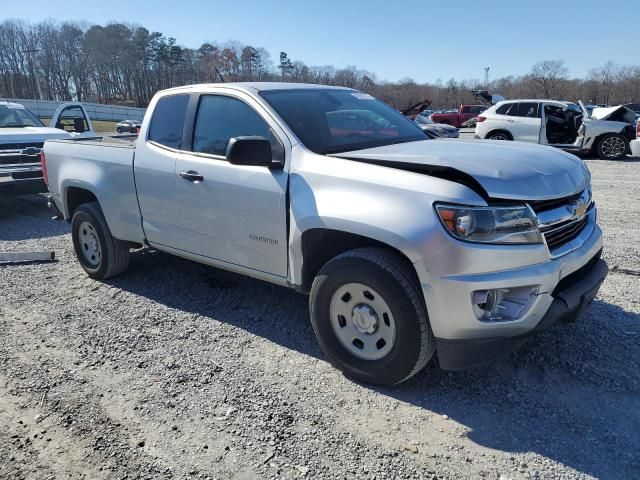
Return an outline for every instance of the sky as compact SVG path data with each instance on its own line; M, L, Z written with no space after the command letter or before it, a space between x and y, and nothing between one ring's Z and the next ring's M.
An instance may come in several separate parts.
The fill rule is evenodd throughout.
M375 73L378 79L394 81L409 77L420 83L451 79L483 79L485 67L490 67L490 78L526 74L537 61L563 59L572 77L584 77L589 70L611 60L620 65L640 63L637 32L632 32L640 17L640 0L617 0L613 3L603 0L394 0L322 0L282 0L278 1L230 0L144 0L107 2L90 0L63 2L48 0L0 0L0 20L19 19L34 23L46 19L83 21L102 24L113 21L137 24L176 38L179 45L196 48L206 41L236 40L269 51L272 60L277 64L280 51L285 51L291 60L301 60L308 65L333 65L340 68L352 65Z

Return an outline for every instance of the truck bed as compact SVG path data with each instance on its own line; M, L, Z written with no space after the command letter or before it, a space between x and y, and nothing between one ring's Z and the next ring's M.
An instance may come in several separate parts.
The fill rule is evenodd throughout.
M60 207L64 206L63 215L69 219L74 212L69 211L74 204L64 200L82 190L91 192L100 203L104 214L112 228L112 235L117 238L143 242L144 237L141 227L141 219L137 201L133 166L137 136L133 135L121 135L45 141L43 149L45 154L48 177L48 188L56 204Z

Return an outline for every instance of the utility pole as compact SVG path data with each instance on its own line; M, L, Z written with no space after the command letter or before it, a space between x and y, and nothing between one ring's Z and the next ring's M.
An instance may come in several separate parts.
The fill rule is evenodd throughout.
M42 100L42 93L40 84L37 71L37 68L34 68L33 57L32 55L40 51L40 49L31 49L27 50L23 50L23 53L26 53L28 55L29 63L30 68L33 74L36 85L39 100Z
M484 70L485 74L484 75L484 87L487 88L488 88L489 82L489 73L490 67L485 67Z

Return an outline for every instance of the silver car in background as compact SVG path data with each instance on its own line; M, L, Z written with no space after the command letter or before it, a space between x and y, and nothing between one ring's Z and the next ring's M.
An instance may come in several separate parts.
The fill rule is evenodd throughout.
M459 138L459 129L453 126L445 124L439 124L434 122L428 117L421 115L417 115L414 121L423 131L435 133L437 136L445 138Z

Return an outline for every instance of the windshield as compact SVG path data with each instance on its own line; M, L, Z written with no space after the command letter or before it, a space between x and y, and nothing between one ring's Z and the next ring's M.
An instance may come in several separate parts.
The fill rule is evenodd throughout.
M292 90L275 90L259 92L261 96L273 107L307 148L316 153L322 154L337 153L413 141L426 140L426 136L420 128L400 113L382 102L367 94L352 90L314 89L296 89Z
M574 103L569 102L565 105L567 105L568 109L576 112L582 114L583 112L581 108L576 104Z
M44 127L44 125L33 113L21 106L15 105L0 105L0 128L38 127Z

